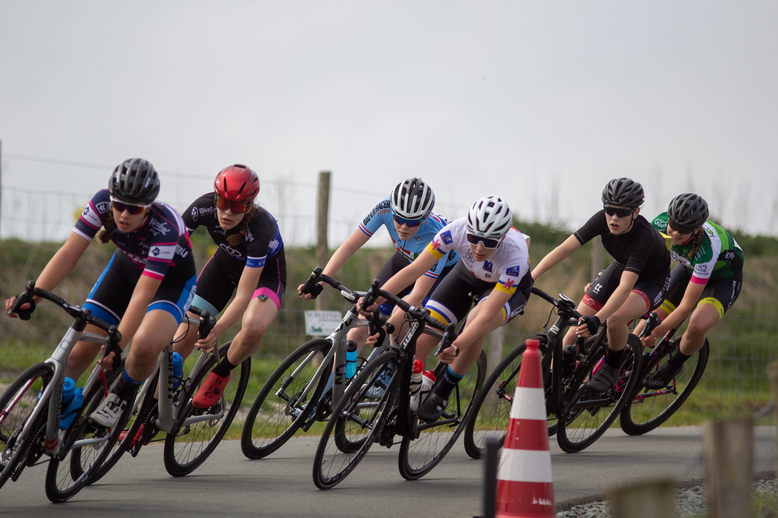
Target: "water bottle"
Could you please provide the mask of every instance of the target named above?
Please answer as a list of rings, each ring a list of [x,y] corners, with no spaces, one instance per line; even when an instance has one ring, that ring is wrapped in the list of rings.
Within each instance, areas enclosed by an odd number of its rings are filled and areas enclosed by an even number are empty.
[[[177,352],[173,352],[172,356],[173,372],[173,389],[175,389],[179,386],[183,376],[183,359],[181,355]]]
[[[70,378],[66,377],[63,387],[63,399],[62,410],[59,426],[60,429],[65,430],[70,427],[83,403],[84,397],[81,387],[75,387],[75,382]]]
[[[346,340],[346,378],[351,379],[355,375],[357,366],[357,345],[355,341],[351,340]]]
[[[433,372],[429,370],[422,372],[422,381],[420,390],[419,395],[419,404],[425,400],[436,380],[436,378]]]
[[[410,382],[410,406],[411,410],[415,410],[418,408],[420,397],[420,393],[423,376],[423,365],[419,359],[414,360],[413,371]]]

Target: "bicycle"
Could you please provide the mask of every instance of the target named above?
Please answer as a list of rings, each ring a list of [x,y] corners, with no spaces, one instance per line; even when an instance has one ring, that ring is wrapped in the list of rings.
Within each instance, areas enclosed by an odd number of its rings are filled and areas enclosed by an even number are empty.
[[[60,430],[59,425],[63,406],[62,397],[67,359],[77,341],[103,343],[107,352],[111,343],[118,344],[121,338],[118,328],[92,316],[90,311],[71,304],[53,293],[35,287],[34,281],[30,281],[11,309],[12,313],[18,313],[22,305],[37,297],[53,302],[75,320],[49,358],[26,369],[0,396],[0,460],[4,464],[0,477],[0,488],[8,480],[16,481],[26,467],[33,466],[45,455],[50,458],[45,481],[45,492],[50,501],[57,503],[70,499],[87,484],[90,477],[99,467],[107,456],[110,447],[118,438],[122,425],[127,419],[129,411],[123,412],[114,428],[106,429],[93,423],[88,417],[109,393],[108,387],[121,371],[120,366],[105,374],[101,361],[96,365],[83,387],[84,400],[75,418],[66,430]],[[106,336],[83,332],[88,323],[106,331]],[[19,317],[26,319],[30,317],[22,312]]]
[[[410,384],[417,340],[422,333],[429,333],[441,339],[436,355],[449,346],[455,337],[455,324],[445,325],[430,316],[427,310],[413,307],[399,297],[380,289],[377,279],[365,296],[363,307],[369,307],[378,296],[383,297],[404,311],[409,325],[408,331],[398,345],[392,345],[365,364],[349,386],[340,402],[334,406],[317,448],[313,468],[313,480],[318,489],[330,489],[344,480],[356,467],[375,442],[390,449],[395,443],[395,435],[401,438],[398,465],[401,475],[408,480],[418,479],[433,469],[453,446],[463,429],[473,402],[483,383],[486,358],[483,352],[449,397],[447,409],[438,421],[429,424],[418,421],[410,406]],[[446,365],[439,363],[435,370],[437,380],[442,379]]]
[[[174,341],[170,342],[159,356],[156,374],[145,381],[139,390],[132,405],[128,405],[131,421],[125,429],[124,437],[113,449],[101,467],[89,480],[90,484],[96,482],[110,470],[127,451],[135,458],[145,444],[162,440],[153,438],[160,432],[166,432],[163,457],[166,470],[173,477],[185,476],[201,465],[216,448],[231,424],[238,411],[249,380],[251,361],[250,356],[232,371],[237,380],[230,384],[218,403],[207,409],[195,408],[191,400],[209,373],[227,353],[231,342],[215,347],[211,353],[202,352],[186,378],[174,390],[173,365],[172,357]],[[198,320],[185,315],[188,324],[197,326],[200,338],[205,338],[215,324],[215,319],[207,312],[191,306],[189,311],[199,316]],[[143,428],[139,438],[135,440],[142,426]]]
[[[637,337],[629,335],[618,377],[613,387],[601,395],[593,394],[585,383],[596,373],[603,361],[607,343],[607,331],[604,322],[596,335],[586,340],[578,339],[575,349],[569,347],[567,358],[563,352],[562,339],[567,328],[578,324],[581,315],[576,310],[574,301],[561,293],[557,300],[534,286],[531,292],[552,305],[548,321],[533,338],[540,342],[549,436],[557,435],[558,444],[563,451],[570,453],[581,451],[592,444],[609,428],[627,402],[627,394],[632,392],[637,383],[637,377],[631,374],[642,365],[642,345]],[[485,454],[487,438],[496,437],[502,445],[510,416],[511,406],[526,345],[526,340],[509,352],[488,377],[474,405],[474,410],[465,428],[465,450],[471,458],[479,458]],[[558,317],[549,329],[548,323],[555,312]]]
[[[685,362],[682,371],[662,389],[652,390],[644,386],[644,379],[655,372],[670,358],[680,345],[681,337],[674,338],[675,332],[680,328],[681,323],[667,333],[652,350],[643,354],[643,367],[640,373],[635,391],[620,414],[620,425],[623,431],[630,435],[641,435],[654,429],[671,417],[689,397],[703,375],[710,353],[710,347],[707,337],[701,349]],[[639,336],[642,338],[659,325],[660,320],[656,313],[652,312]]]
[[[342,297],[353,305],[345,314],[341,322],[329,336],[308,341],[290,354],[275,370],[266,381],[248,412],[241,437],[241,449],[248,459],[261,459],[276,451],[300,429],[307,432],[314,423],[327,420],[331,408],[339,402],[348,381],[344,376],[346,359],[346,336],[351,329],[370,325],[372,334],[386,322],[386,317],[377,312],[370,320],[361,319],[354,305],[365,292],[352,291],[333,278],[322,274],[322,268],[316,267],[302,288],[303,293],[311,293],[313,286],[322,281],[339,291]],[[377,346],[371,357],[381,350]],[[315,402],[309,411],[308,407],[311,402]],[[333,377],[333,360],[336,364]],[[332,391],[327,387],[332,383]]]

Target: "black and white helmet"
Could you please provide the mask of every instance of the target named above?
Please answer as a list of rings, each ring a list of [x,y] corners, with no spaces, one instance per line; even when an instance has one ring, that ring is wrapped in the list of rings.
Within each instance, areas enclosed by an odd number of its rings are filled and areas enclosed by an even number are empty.
[[[506,235],[512,225],[512,216],[511,211],[507,203],[497,196],[486,196],[475,202],[468,212],[467,221],[467,232],[478,237],[489,239],[499,239]]]
[[[435,197],[431,188],[420,178],[415,177],[406,180],[395,187],[390,197],[391,207],[392,212],[401,218],[409,220],[420,220],[425,218],[429,215],[433,208],[435,203]]]
[[[151,163],[141,158],[132,158],[124,161],[115,168],[109,180],[108,190],[112,196],[124,202],[138,204],[149,204],[155,200],[160,190],[160,183],[158,174]]]
[[[668,209],[668,216],[672,223],[684,228],[695,229],[700,227],[705,223],[709,216],[709,210],[707,202],[699,195],[692,193],[684,193],[674,198],[670,203]]]
[[[610,181],[602,191],[602,200],[603,204],[618,207],[624,207],[633,209],[637,209],[643,204],[644,198],[644,192],[641,184],[628,178],[618,178]]]

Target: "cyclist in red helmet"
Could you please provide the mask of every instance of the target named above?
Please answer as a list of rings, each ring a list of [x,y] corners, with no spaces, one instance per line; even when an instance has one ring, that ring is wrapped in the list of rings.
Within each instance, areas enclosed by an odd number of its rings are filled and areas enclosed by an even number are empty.
[[[286,267],[284,247],[277,222],[269,212],[255,203],[260,187],[258,176],[251,168],[240,164],[235,164],[221,170],[215,177],[214,191],[197,198],[182,215],[190,235],[198,226],[205,226],[217,247],[216,251],[203,268],[197,280],[197,289],[192,305],[217,316],[225,307],[235,292],[234,299],[205,339],[198,339],[197,329],[189,329],[185,322],[179,328],[178,335],[182,340],[174,347],[185,359],[195,347],[209,351],[215,346],[218,337],[241,318],[241,330],[234,338],[225,358],[211,371],[193,400],[193,406],[206,409],[218,402],[220,393],[229,381],[232,370],[261,346],[264,335],[278,314],[286,285]]]

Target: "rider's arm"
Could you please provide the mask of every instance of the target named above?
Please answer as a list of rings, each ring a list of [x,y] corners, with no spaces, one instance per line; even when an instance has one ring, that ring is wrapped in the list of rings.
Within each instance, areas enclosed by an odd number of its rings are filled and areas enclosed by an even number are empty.
[[[236,322],[242,317],[248,306],[257,287],[258,282],[264,267],[244,267],[240,278],[238,284],[235,297],[224,312],[215,325],[210,334],[214,337],[218,337],[226,331]]]
[[[72,231],[64,245],[57,251],[44,268],[36,282],[37,287],[50,291],[57,287],[59,284],[75,266],[82,255],[89,245],[91,241]]]
[[[550,252],[535,266],[531,273],[533,280],[537,280],[540,276],[567,257],[573,252],[582,246],[578,239],[575,235],[570,235],[565,241]]]
[[[604,322],[624,304],[635,285],[639,275],[633,272],[624,271],[621,276],[619,285],[614,291],[608,299],[606,303],[596,314],[600,321]]]
[[[670,314],[660,325],[655,328],[653,334],[657,337],[661,337],[676,326],[681,324],[694,309],[705,288],[706,284],[702,284],[690,282],[687,286],[680,304]]]

